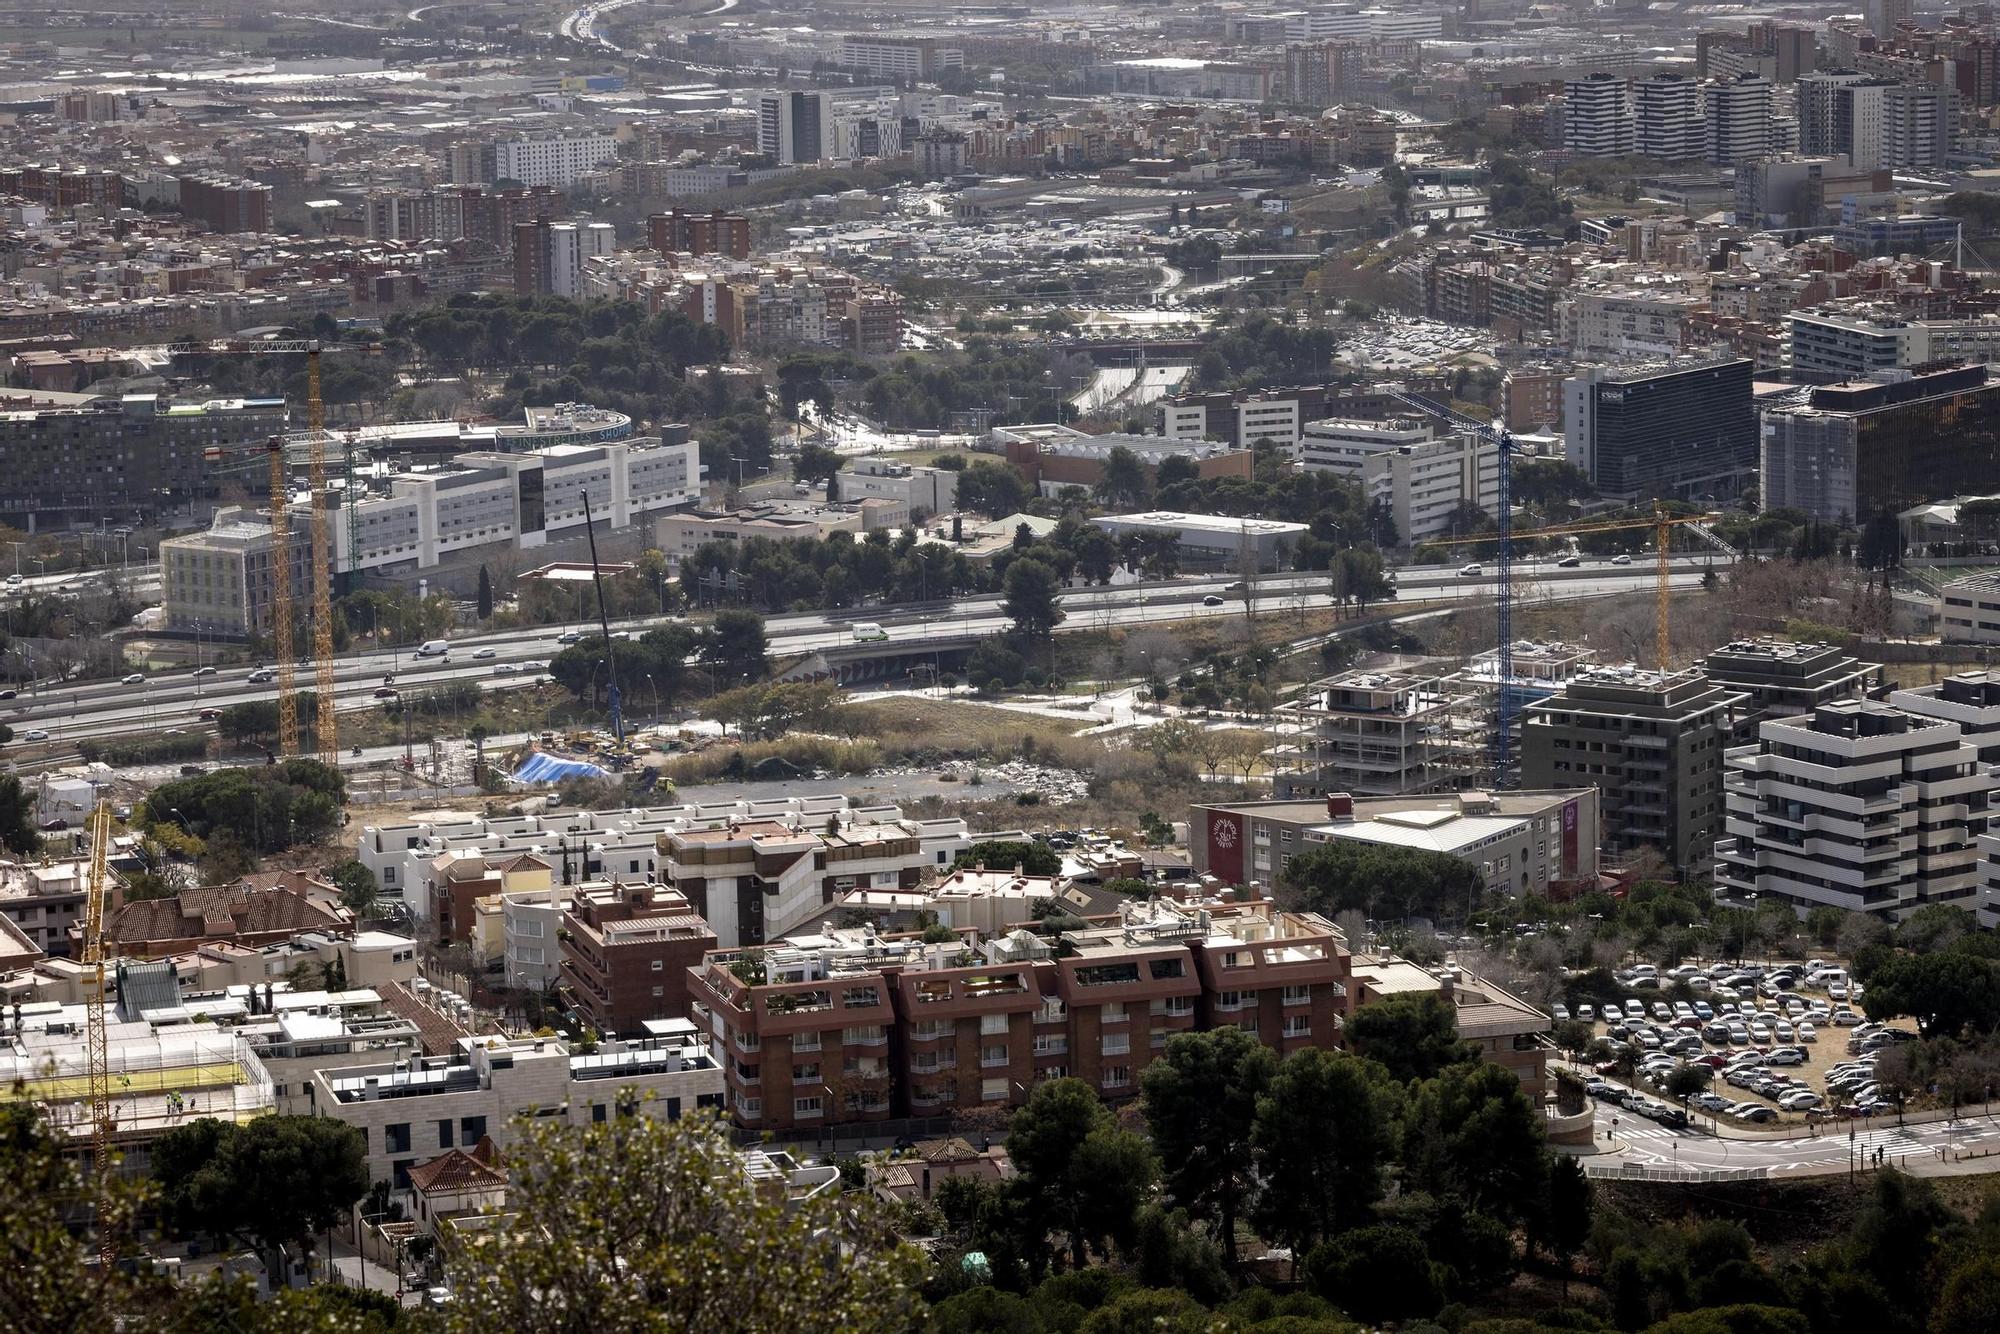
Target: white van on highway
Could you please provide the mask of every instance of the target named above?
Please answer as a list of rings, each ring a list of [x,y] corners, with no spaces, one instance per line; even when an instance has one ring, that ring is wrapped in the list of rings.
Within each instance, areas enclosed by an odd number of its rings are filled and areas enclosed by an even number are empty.
[[[879,623],[859,622],[852,625],[852,637],[855,642],[881,641],[889,638],[886,631]]]
[[[416,651],[416,656],[422,658],[447,656],[449,651],[448,640],[431,640],[423,643]]]

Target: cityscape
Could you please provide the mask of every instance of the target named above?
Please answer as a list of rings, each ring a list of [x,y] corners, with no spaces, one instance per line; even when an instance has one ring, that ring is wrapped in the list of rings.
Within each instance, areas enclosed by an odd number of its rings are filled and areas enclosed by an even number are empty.
[[[447,0],[318,11],[180,0],[157,12],[94,6],[0,16],[0,1244],[0,1329],[128,1334],[649,1330],[850,1334],[1609,1334],[1982,1334],[2000,1327],[2000,258],[2000,10],[1991,4],[1797,3],[933,4],[918,0]]]

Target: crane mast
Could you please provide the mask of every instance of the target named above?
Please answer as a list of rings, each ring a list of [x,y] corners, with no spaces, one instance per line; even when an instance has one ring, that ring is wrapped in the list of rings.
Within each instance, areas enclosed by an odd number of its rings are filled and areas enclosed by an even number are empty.
[[[111,1145],[112,1122],[105,1003],[106,976],[103,925],[112,808],[101,800],[92,813],[89,827],[91,848],[85,911],[82,926],[83,965],[92,973],[86,984],[86,1068],[92,1132],[94,1202],[100,1258],[107,1270],[116,1256],[111,1226]]]
[[[335,704],[335,683],[331,596],[332,540],[327,512],[328,496],[323,402],[321,395],[320,346],[315,340],[307,347],[309,428],[309,481],[312,499],[312,580],[314,652],[316,667],[316,733],[318,758],[329,767],[338,765],[339,744]]]

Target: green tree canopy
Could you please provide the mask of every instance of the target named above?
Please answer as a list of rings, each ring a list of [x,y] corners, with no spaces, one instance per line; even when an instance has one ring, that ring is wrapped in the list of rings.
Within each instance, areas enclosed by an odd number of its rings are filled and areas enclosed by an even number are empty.
[[[1419,917],[1465,920],[1485,896],[1485,884],[1478,868],[1466,860],[1446,854],[1385,847],[1348,840],[1335,840],[1292,856],[1281,877],[1280,888],[1289,903],[1327,915],[1353,910],[1383,921]]]
[[[456,1301],[441,1314],[446,1332],[539,1334],[663,1329],[720,1334],[831,1334],[911,1327],[918,1315],[916,1255],[896,1238],[883,1212],[864,1197],[816,1198],[789,1205],[752,1183],[725,1127],[703,1114],[671,1119],[642,1110],[579,1128],[555,1119],[523,1121],[508,1149],[510,1221],[473,1246],[455,1247],[445,1258]]]
[[[1251,1035],[1235,1028],[1177,1034],[1169,1039],[1161,1056],[1146,1066],[1141,1077],[1142,1107],[1164,1170],[1164,1183],[1171,1198],[1196,1216],[1213,1218],[1230,1267],[1237,1265],[1236,1223],[1257,1184],[1252,1139],[1259,1100],[1265,1095],[1278,1064],[1276,1054]]]
[[[364,1142],[359,1130],[328,1117],[269,1115],[239,1125],[203,1118],[172,1128],[154,1147],[153,1173],[161,1189],[164,1212],[175,1226],[220,1237],[238,1237],[257,1248],[276,1271],[278,1249],[288,1244],[300,1244],[337,1223],[368,1190]]]

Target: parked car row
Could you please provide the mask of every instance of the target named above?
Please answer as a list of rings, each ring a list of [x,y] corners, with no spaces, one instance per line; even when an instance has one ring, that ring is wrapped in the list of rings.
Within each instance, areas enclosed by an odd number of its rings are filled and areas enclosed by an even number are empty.
[[[1623,1109],[1676,1129],[1685,1128],[1689,1121],[1684,1111],[1667,1103],[1627,1090],[1602,1079],[1587,1082],[1586,1090],[1591,1096],[1614,1103]]]

